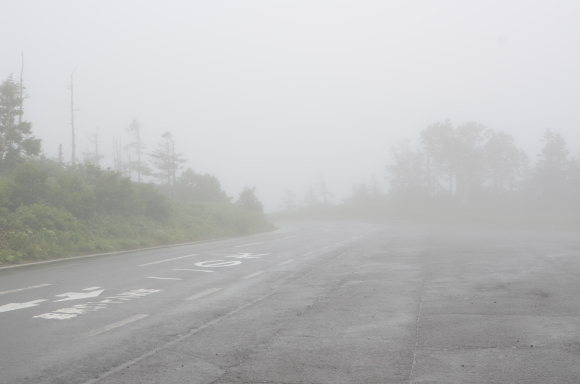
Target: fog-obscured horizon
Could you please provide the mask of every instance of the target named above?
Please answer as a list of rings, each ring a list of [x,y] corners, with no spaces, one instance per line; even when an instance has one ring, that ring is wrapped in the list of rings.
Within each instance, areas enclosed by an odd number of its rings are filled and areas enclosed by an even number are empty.
[[[496,1],[474,2],[452,1],[422,2],[288,1],[198,2],[110,1],[90,2],[64,1],[5,2],[0,13],[0,77],[4,80],[11,72],[17,81],[21,68],[21,51],[24,57],[25,114],[47,157],[56,158],[61,144],[65,161],[71,158],[69,77],[78,64],[74,78],[78,159],[94,148],[90,138],[99,128],[101,166],[114,167],[113,150],[134,140],[126,128],[137,118],[146,152],[154,151],[164,132],[171,132],[177,150],[187,161],[183,167],[217,176],[226,193],[236,199],[245,186],[253,187],[268,212],[278,210],[291,192],[301,204],[314,189],[319,199],[337,203],[354,198],[362,183],[376,186],[383,193],[397,189],[432,196],[451,190],[460,206],[468,204],[485,188],[491,195],[528,188],[528,196],[547,195],[554,199],[573,198],[578,174],[580,82],[579,22],[580,3],[572,1]],[[320,180],[330,194],[321,197]],[[546,143],[553,143],[551,154],[545,155]],[[566,171],[558,182],[555,169]],[[488,197],[485,204],[493,205],[498,199]]]

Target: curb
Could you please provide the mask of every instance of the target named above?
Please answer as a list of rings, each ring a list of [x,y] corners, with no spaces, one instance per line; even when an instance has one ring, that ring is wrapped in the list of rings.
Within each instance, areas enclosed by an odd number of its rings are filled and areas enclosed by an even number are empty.
[[[134,252],[172,247],[202,243],[240,238],[245,236],[241,236],[237,237],[229,237],[219,238],[190,242],[175,244],[166,245],[144,248],[130,250],[118,251],[103,253],[79,256],[42,261],[36,262],[12,265],[8,266],[0,267],[0,271],[8,269],[19,268],[36,265],[44,264],[61,262],[65,261],[96,257],[129,253]]]

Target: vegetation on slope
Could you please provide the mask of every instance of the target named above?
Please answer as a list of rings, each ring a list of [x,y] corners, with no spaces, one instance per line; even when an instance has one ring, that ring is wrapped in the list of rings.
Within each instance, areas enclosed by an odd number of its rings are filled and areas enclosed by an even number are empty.
[[[137,161],[122,162],[119,151],[114,160],[115,170],[102,168],[98,164],[102,157],[96,147],[94,153],[86,153],[84,164],[65,163],[60,154],[58,160],[50,160],[41,155],[41,141],[32,135],[32,124],[22,120],[23,85],[14,82],[10,77],[0,84],[0,264],[25,262],[76,255],[125,250],[247,234],[274,229],[273,225],[265,219],[261,205],[251,188],[244,188],[236,204],[222,191],[219,180],[211,175],[200,175],[189,169],[180,173],[181,165],[186,161],[176,152],[172,136],[169,132],[163,134],[158,149],[149,154],[154,169],[149,168],[144,160],[144,146],[139,137],[140,126],[135,119],[127,129],[138,138],[127,149],[137,154]],[[140,182],[147,176],[157,179],[160,184]],[[130,177],[136,173],[137,183]]]
[[[235,204],[228,201],[214,202],[201,201],[191,202],[172,200],[158,191],[153,184],[135,183],[111,170],[104,170],[89,163],[70,169],[58,167],[54,162],[46,160],[22,163],[8,176],[0,178],[0,263],[14,263],[75,255],[124,250],[215,238],[249,234],[273,229],[272,224],[266,221],[262,212],[249,210],[243,204]]]

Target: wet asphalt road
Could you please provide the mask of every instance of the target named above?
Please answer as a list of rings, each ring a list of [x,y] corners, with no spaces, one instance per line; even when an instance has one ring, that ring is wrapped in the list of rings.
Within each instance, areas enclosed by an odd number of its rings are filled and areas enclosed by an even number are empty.
[[[580,261],[580,235],[411,225],[397,223],[330,222],[279,223],[280,230],[255,236],[10,269],[0,269],[0,383],[461,383],[580,383]]]

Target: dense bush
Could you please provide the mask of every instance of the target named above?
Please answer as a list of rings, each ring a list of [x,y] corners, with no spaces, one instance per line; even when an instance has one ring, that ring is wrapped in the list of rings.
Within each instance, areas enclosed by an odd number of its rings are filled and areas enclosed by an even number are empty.
[[[12,173],[0,178],[0,263],[14,263],[75,255],[132,249],[253,233],[274,229],[261,213],[250,211],[237,204],[226,202],[198,202],[194,203],[172,200],[158,191],[153,184],[136,183],[116,172],[102,169],[90,164],[78,166],[73,169],[63,168],[50,161],[32,161],[19,165]]]

